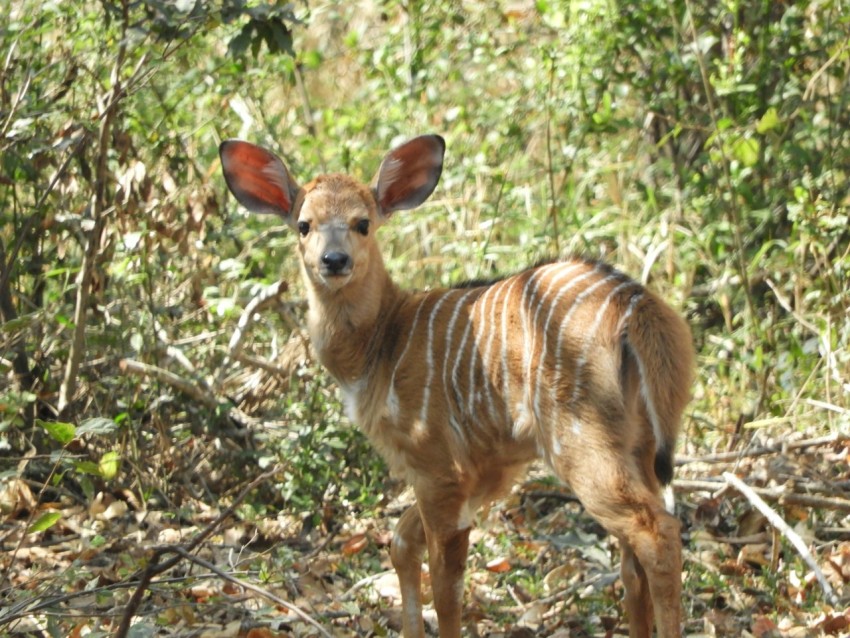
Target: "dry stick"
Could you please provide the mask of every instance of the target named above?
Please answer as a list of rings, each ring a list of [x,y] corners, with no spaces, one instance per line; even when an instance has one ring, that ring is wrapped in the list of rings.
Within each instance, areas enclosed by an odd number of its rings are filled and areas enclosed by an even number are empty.
[[[792,505],[804,507],[826,509],[850,512],[850,500],[840,498],[817,496],[760,488],[750,488],[755,494],[764,499],[774,501],[784,505]],[[701,491],[716,492],[727,488],[726,484],[716,481],[681,479],[676,479],[673,483],[674,490],[682,492],[690,492]]]
[[[362,588],[373,583],[386,576],[395,573],[394,569],[379,572],[365,577],[355,583],[346,591],[337,600],[344,601],[350,600],[353,596],[353,594]]]
[[[115,61],[111,74],[112,85],[102,111],[103,115],[98,138],[97,159],[95,174],[95,192],[92,198],[91,207],[93,225],[88,234],[87,243],[80,270],[77,279],[77,286],[73,333],[64,375],[60,388],[58,410],[61,415],[74,397],[78,377],[78,373],[85,349],[85,334],[92,281],[101,244],[107,210],[106,199],[106,190],[109,179],[107,157],[117,105],[124,96],[124,87],[121,78],[125,61],[127,48],[129,20],[128,0],[123,0],[121,4],[122,11],[121,36]]]
[[[319,630],[320,633],[328,638],[333,638],[318,622],[301,609],[293,604],[286,601],[265,589],[242,580],[218,568],[211,563],[197,556],[191,554],[187,551],[179,546],[164,548],[168,551],[174,552],[185,558],[191,562],[195,563],[207,569],[221,578],[238,586],[258,594],[287,609],[295,614],[308,624]]]
[[[195,383],[163,368],[130,359],[122,359],[118,365],[122,372],[143,376],[152,377],[176,389],[206,406],[212,408],[217,407],[218,403],[216,397],[206,391]]]
[[[120,624],[113,638],[126,638],[133,617],[138,608],[149,585],[155,576],[169,570],[179,563],[182,557],[173,547],[160,547],[155,549],[146,568],[139,578],[139,584],[127,604]],[[256,486],[280,471],[281,465],[277,465],[261,474],[253,480],[239,493],[231,504],[213,521],[181,550],[191,552],[210,537],[221,525],[225,520],[231,516],[236,508]],[[164,562],[160,563],[160,558],[169,551],[179,554]]]
[[[276,365],[269,360],[252,356],[242,352],[235,352],[232,358],[248,366],[259,369],[281,378],[289,378],[291,371]]]
[[[790,541],[806,563],[813,571],[823,590],[825,596],[831,605],[838,606],[838,599],[804,541],[753,489],[732,473],[724,472],[723,477],[726,482],[737,490],[744,496],[766,517],[768,521]]]
[[[253,320],[253,315],[267,306],[288,290],[288,285],[286,281],[281,280],[266,287],[257,294],[246,306],[241,315],[228,344],[228,350],[225,359],[220,368],[219,378],[214,385],[219,386],[221,376],[225,373],[229,363],[235,356],[245,336],[248,326]]]
[[[256,425],[260,420],[247,414],[231,404],[229,400],[218,397],[196,383],[166,369],[160,367],[130,359],[122,359],[119,363],[119,367],[122,372],[153,378],[174,388],[191,398],[211,409],[227,405],[227,416],[234,421],[243,425]]]
[[[790,450],[795,450],[826,445],[836,443],[850,441],[850,435],[835,433],[830,435],[787,443],[783,442],[770,446],[761,447],[746,451],[737,451],[717,453],[703,456],[691,457],[677,457],[676,465],[684,465],[694,463],[719,463],[736,461],[742,458],[754,457],[784,452]]]
[[[37,612],[44,610],[49,610],[52,617],[63,616],[55,610],[57,606],[83,598],[90,599],[102,593],[118,591],[138,586],[139,581],[121,581],[87,590],[82,590],[59,595],[43,595],[40,599],[24,600],[0,610],[0,627],[8,624],[27,616],[31,616]],[[90,609],[82,604],[65,614],[65,617],[77,617]],[[158,583],[172,583],[185,582],[185,577],[159,579]],[[205,574],[195,574],[196,578],[201,579],[208,576]],[[95,611],[88,612],[93,616]]]

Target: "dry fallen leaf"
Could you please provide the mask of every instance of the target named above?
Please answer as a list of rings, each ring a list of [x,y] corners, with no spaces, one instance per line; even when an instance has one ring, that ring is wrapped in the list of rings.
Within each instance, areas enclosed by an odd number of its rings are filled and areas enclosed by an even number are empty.
[[[507,558],[502,557],[498,557],[487,562],[485,567],[487,571],[494,573],[504,573],[510,571],[511,567],[510,563]]]
[[[359,553],[365,549],[368,545],[369,540],[367,535],[364,533],[360,533],[353,536],[345,542],[342,548],[342,553],[347,556],[351,556]]]
[[[751,627],[751,632],[754,638],[778,638],[780,635],[778,628],[772,620],[764,616],[756,616]]]

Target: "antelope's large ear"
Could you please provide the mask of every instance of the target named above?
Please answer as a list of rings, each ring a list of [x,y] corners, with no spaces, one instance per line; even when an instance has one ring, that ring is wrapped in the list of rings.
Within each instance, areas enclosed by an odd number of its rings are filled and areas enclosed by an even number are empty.
[[[290,221],[289,217],[299,189],[281,160],[269,151],[250,143],[237,140],[223,141],[219,149],[223,172],[228,187],[240,203],[251,212],[277,214]]]
[[[389,152],[383,161],[373,181],[373,186],[377,202],[383,215],[388,215],[394,211],[414,208],[422,203],[431,195],[437,184],[442,171],[445,142],[439,135],[425,135],[413,139]]]

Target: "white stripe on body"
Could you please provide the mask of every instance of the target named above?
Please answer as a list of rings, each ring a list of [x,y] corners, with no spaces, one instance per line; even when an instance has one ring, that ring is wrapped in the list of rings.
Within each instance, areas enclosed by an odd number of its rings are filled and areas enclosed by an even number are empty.
[[[533,392],[533,412],[537,419],[541,421],[540,391],[542,379],[541,380],[547,349],[549,323],[562,297],[577,284],[593,274],[597,269],[591,269],[572,279],[559,289],[556,295],[549,303],[545,303],[545,298],[554,285],[578,268],[588,265],[580,261],[569,264],[564,264],[564,268],[552,278],[541,298],[532,320],[532,325],[537,325],[538,316],[544,305],[548,306],[548,311],[545,323],[543,327],[543,337],[541,355],[534,378],[533,386],[529,382],[528,393]],[[533,364],[533,353],[529,365],[529,377]]]
[[[468,305],[467,302],[468,297],[476,292],[474,288],[463,293],[456,303],[447,326],[445,351],[443,363],[442,378],[442,383],[449,415],[449,422],[451,426],[460,439],[463,440],[464,436],[462,428],[456,416],[451,399],[449,395],[449,361],[452,349],[453,336],[456,324],[462,310]]]
[[[497,291],[490,305],[490,319],[488,326],[490,330],[484,350],[482,354],[482,366],[485,372],[485,380],[486,392],[488,403],[488,410],[493,424],[499,423],[499,416],[496,411],[494,403],[493,390],[495,386],[497,374],[494,367],[492,374],[488,375],[487,371],[491,370],[491,361],[493,346],[498,332],[497,327],[496,314],[499,292]],[[494,284],[493,287],[498,289],[506,295],[510,287],[506,285],[505,280]]]
[[[475,373],[476,371],[475,358],[476,353],[481,353],[480,347],[481,331],[485,328],[484,315],[487,305],[487,299],[493,292],[496,286],[491,286],[476,300],[474,310],[478,308],[480,317],[479,323],[480,329],[473,326],[474,336],[473,346],[468,364],[470,369],[469,400],[468,412],[470,417],[474,416],[476,398],[475,385]],[[490,384],[486,382],[486,370],[484,362],[482,358],[482,374],[484,378],[485,395],[490,392]],[[470,325],[474,323],[472,315],[470,316]],[[481,354],[479,354],[479,359],[481,359]]]
[[[557,397],[557,391],[560,385],[563,374],[563,360],[560,355],[563,348],[563,339],[572,318],[574,314],[584,302],[589,297],[600,287],[612,281],[623,277],[618,272],[601,278],[590,285],[575,297],[571,306],[567,313],[563,317],[558,330],[558,338],[556,348],[556,362],[553,383],[551,389],[551,394],[553,409],[557,415],[560,412]],[[598,273],[599,267],[593,271]],[[573,428],[578,424],[574,422]]]
[[[520,300],[520,310],[522,321],[524,341],[523,362],[523,384],[527,393],[531,369],[531,359],[533,358],[534,332],[530,327],[529,317],[532,307],[535,295],[539,286],[540,282],[535,280],[553,267],[561,264],[548,264],[537,269],[529,278],[522,293]],[[527,305],[528,311],[525,310]]]
[[[387,406],[388,412],[392,420],[396,421],[400,415],[400,404],[397,392],[395,386],[395,380],[397,372],[409,349],[416,331],[420,315],[428,296],[424,295],[418,306],[405,345],[395,365],[391,376],[387,398]]]
[[[433,381],[434,371],[434,331],[435,321],[441,307],[448,299],[454,291],[450,291],[443,294],[433,307],[428,322],[426,348],[426,377],[422,393],[422,402],[420,412],[420,418],[421,422],[427,424],[430,401],[431,385]],[[450,345],[447,339],[446,347],[447,351]]]
[[[458,372],[461,364],[468,339],[472,329],[472,321],[471,316],[466,318],[466,323],[460,345],[456,353],[451,375],[452,383],[452,387],[455,393],[456,403],[463,413],[463,398],[461,395],[459,385],[459,376]],[[471,386],[467,392],[473,392]],[[474,312],[474,304],[473,306],[470,315]]]
[[[528,432],[533,426],[534,417],[530,411],[529,389],[531,370],[531,360],[533,356],[533,336],[530,328],[529,316],[535,293],[540,282],[534,283],[535,279],[539,277],[552,267],[561,265],[556,263],[542,266],[535,271],[529,278],[520,296],[519,310],[523,333],[522,395],[516,406],[518,414],[513,426],[513,436],[517,438]],[[533,284],[533,290],[529,291]]]
[[[507,327],[508,307],[513,289],[519,280],[519,276],[511,277],[511,282],[504,296],[502,306],[501,329],[501,337],[502,341],[501,350],[501,357],[503,381],[503,399],[506,411],[506,417],[508,422],[512,421],[511,408],[510,376],[508,362],[508,344]]]

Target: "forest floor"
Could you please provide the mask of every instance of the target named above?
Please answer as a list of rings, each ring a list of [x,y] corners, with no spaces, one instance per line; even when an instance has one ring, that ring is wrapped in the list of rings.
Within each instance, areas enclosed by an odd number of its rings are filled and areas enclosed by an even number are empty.
[[[187,501],[179,511],[143,510],[130,494],[102,494],[87,506],[69,501],[36,504],[36,496],[23,481],[5,483],[1,492],[5,518],[2,526],[0,634],[23,636],[243,636],[253,638],[292,636],[397,636],[400,630],[400,591],[387,554],[393,528],[411,496],[400,484],[379,509],[360,513],[327,502],[320,526],[287,516],[248,520],[233,515],[250,489],[271,476],[271,471],[228,500],[230,508],[213,508],[201,500]],[[850,636],[850,436],[754,443],[741,451],[680,459],[675,488],[685,554],[683,603],[687,636],[752,636],[757,637]],[[553,482],[541,468],[533,468],[528,477],[479,522],[472,535],[466,580],[465,635],[497,637],[602,637],[628,635],[621,602],[618,544],[584,513],[569,491]],[[423,577],[426,625],[436,635],[427,571]],[[23,533],[45,514],[58,514],[58,522],[44,532]],[[759,494],[743,494],[733,485],[736,476]]]

